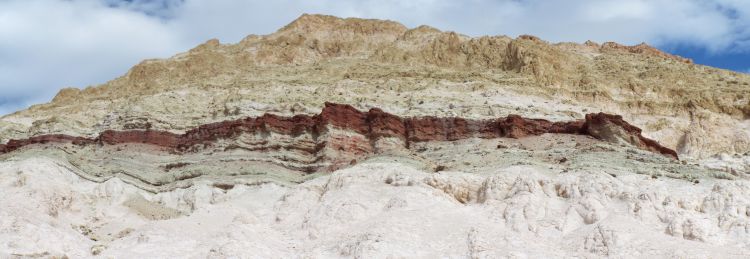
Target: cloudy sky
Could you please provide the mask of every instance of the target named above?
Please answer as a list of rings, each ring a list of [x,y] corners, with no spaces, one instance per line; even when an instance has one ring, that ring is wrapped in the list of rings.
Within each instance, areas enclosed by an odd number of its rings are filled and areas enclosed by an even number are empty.
[[[303,13],[319,13],[339,16],[387,19],[398,21],[410,27],[426,24],[445,30],[451,30],[470,35],[506,35],[533,34],[552,42],[567,41],[582,42],[590,39],[598,42],[613,41],[629,44],[645,42],[667,51],[692,58],[699,63],[750,73],[750,1],[742,0],[513,0],[270,0],[0,0],[0,114],[8,113],[35,103],[46,102],[62,87],[83,87],[99,84],[123,74],[133,65],[146,58],[164,58],[186,50],[208,39],[217,38],[222,42],[236,42],[248,34],[267,34],[288,23]]]

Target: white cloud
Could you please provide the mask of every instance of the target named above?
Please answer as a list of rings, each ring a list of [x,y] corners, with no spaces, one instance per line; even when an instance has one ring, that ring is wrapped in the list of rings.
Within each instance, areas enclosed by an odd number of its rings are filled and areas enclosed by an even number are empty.
[[[146,57],[166,57],[181,49],[186,49],[188,45],[159,20],[137,13],[124,10],[109,8],[93,1],[12,1],[0,3],[0,66],[0,104],[0,108],[11,109],[7,106],[23,106],[48,100],[60,88],[66,86],[75,86],[84,87],[91,84],[104,82],[113,78]]]
[[[340,16],[388,19],[399,21],[411,27],[426,24],[471,35],[500,34],[510,35],[533,34],[550,41],[615,41],[627,44],[646,42],[659,46],[684,45],[708,49],[713,52],[750,51],[750,0],[590,0],[568,1],[546,0],[369,0],[345,1],[323,0],[316,1],[290,0],[259,1],[255,0],[159,0],[155,1],[137,0],[128,1],[108,0],[0,0],[0,114],[34,103],[45,102],[60,88],[66,86],[82,87],[101,83],[125,73],[128,68],[145,58],[166,57],[185,50],[210,38],[218,38],[223,42],[235,42],[249,34],[266,34],[272,32],[304,13],[322,13]]]

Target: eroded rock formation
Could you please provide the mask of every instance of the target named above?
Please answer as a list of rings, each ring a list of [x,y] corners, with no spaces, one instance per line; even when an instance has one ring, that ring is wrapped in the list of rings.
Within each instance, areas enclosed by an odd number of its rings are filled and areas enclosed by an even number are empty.
[[[7,153],[29,145],[52,143],[71,143],[77,145],[114,145],[130,143],[138,143],[156,146],[170,152],[191,152],[206,148],[223,139],[235,139],[244,134],[277,135],[287,136],[285,141],[268,137],[261,137],[254,143],[265,149],[293,149],[319,158],[323,149],[323,160],[330,161],[332,169],[389,148],[381,146],[380,139],[393,139],[400,148],[408,148],[411,142],[442,141],[451,141],[470,138],[521,138],[549,133],[589,135],[598,139],[614,143],[627,144],[677,159],[676,152],[642,136],[641,129],[624,121],[621,116],[600,113],[587,115],[585,120],[554,122],[542,119],[530,119],[515,115],[489,120],[475,120],[451,117],[412,117],[404,118],[388,113],[376,108],[363,112],[344,104],[326,103],[321,113],[313,116],[301,115],[286,117],[271,114],[204,125],[181,134],[155,130],[104,131],[96,138],[75,137],[61,134],[43,135],[21,140],[11,140],[5,145],[0,145],[0,153]],[[313,167],[304,171],[319,171]]]
[[[734,145],[750,142],[747,132],[749,126],[744,122],[750,113],[750,77],[745,74],[702,66],[644,44],[629,46],[612,43],[552,43],[533,36],[488,36],[472,37],[427,26],[408,28],[396,22],[320,15],[304,15],[277,31],[267,35],[252,35],[233,45],[213,40],[167,59],[152,59],[141,62],[124,75],[99,86],[63,89],[50,103],[38,105],[0,118],[0,143],[47,134],[94,136],[106,129],[118,130],[147,129],[180,132],[207,124],[271,113],[289,116],[296,114],[316,114],[322,102],[349,103],[360,109],[378,107],[402,117],[438,116],[493,120],[500,114],[518,114],[524,117],[561,121],[581,118],[588,113],[604,112],[621,115],[668,148],[676,149],[691,130],[697,114],[703,114],[700,120],[721,122],[701,123],[711,135],[700,137],[703,144],[690,146],[681,158],[702,159],[718,153],[743,154],[750,151],[750,145]],[[457,109],[445,109],[451,105]]]
[[[641,149],[647,150],[658,153],[678,159],[678,155],[674,150],[664,147],[654,140],[642,136],[642,131],[639,127],[634,126],[623,120],[622,116],[603,113],[587,114],[581,131],[598,139],[614,143],[624,143],[632,145]]]

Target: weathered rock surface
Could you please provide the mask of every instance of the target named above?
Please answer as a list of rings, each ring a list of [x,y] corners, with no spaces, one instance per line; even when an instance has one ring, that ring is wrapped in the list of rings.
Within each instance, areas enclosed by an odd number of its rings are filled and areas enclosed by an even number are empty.
[[[645,45],[625,46],[614,43],[549,43],[528,34],[514,39],[503,36],[470,37],[425,26],[409,29],[397,22],[305,15],[271,35],[252,35],[233,45],[212,40],[168,59],[143,61],[121,77],[96,87],[63,89],[51,102],[0,117],[0,257],[224,258],[228,257],[303,258],[573,258],[746,258],[750,257],[750,183],[750,76],[703,66]]]
[[[313,116],[301,115],[286,117],[268,114],[259,117],[228,121],[201,126],[180,135],[158,130],[103,131],[97,138],[85,138],[57,134],[51,135],[42,135],[22,140],[12,140],[4,145],[0,144],[0,153],[7,153],[23,147],[35,144],[62,143],[70,143],[74,145],[113,145],[133,143],[146,144],[165,149],[169,152],[187,152],[213,145],[220,140],[232,140],[243,134],[258,134],[262,135],[279,134],[295,139],[302,135],[310,135],[311,139],[285,145],[268,138],[261,139],[266,148],[281,146],[281,148],[298,150],[323,160],[339,160],[332,164],[336,168],[347,161],[341,158],[360,160],[369,155],[374,155],[379,148],[376,143],[382,138],[393,138],[401,141],[401,148],[408,148],[411,142],[450,141],[472,138],[518,138],[548,134],[574,134],[587,135],[617,144],[626,143],[641,149],[650,151],[677,159],[677,152],[659,145],[656,141],[643,137],[640,129],[626,122],[619,116],[601,113],[587,115],[585,121],[553,122],[542,119],[529,119],[514,115],[493,120],[474,120],[459,118],[418,117],[412,118],[403,118],[375,109],[365,112],[360,111],[348,105],[326,103],[320,114]],[[327,157],[320,153],[325,148],[338,150],[337,157]],[[331,128],[348,133],[328,132]]]
[[[666,155],[678,159],[677,153],[673,150],[662,146],[653,140],[643,137],[641,129],[628,123],[622,119],[622,116],[602,113],[596,114],[587,114],[585,122],[580,131],[599,139],[614,143],[626,143],[642,149]]]
[[[410,29],[396,22],[361,19],[347,19],[318,15],[305,15],[271,35],[252,35],[235,44],[224,44],[211,40],[189,51],[164,60],[147,60],[135,66],[123,76],[101,85],[78,89],[64,89],[51,103],[38,105],[0,119],[0,143],[45,134],[59,134],[94,137],[104,130],[151,129],[181,134],[200,125],[271,113],[286,115],[319,113],[321,102],[348,103],[362,110],[378,108],[401,117],[435,116],[474,119],[489,119],[516,114],[526,117],[562,121],[582,119],[585,114],[602,112],[621,115],[633,124],[642,125],[644,135],[654,139],[688,159],[702,159],[719,153],[742,154],[750,151],[750,137],[746,120],[750,113],[750,77],[743,74],[692,64],[683,58],[667,54],[646,45],[624,46],[614,43],[549,43],[532,36],[522,36],[514,39],[503,36],[470,37],[425,26]],[[712,132],[695,142],[698,131]]]
[[[158,193],[142,191],[115,177],[99,184],[79,178],[66,162],[43,157],[0,162],[0,248],[0,257],[139,258],[236,257],[289,258],[301,257],[318,258],[500,258],[509,257],[548,258],[567,257],[590,258],[610,257],[685,258],[747,258],[750,254],[750,235],[747,230],[750,187],[747,181],[703,179],[697,182],[635,174],[605,164],[586,170],[574,170],[561,174],[557,163],[493,166],[478,174],[468,167],[435,173],[421,169],[410,161],[373,160],[293,186],[280,186],[275,184],[218,186],[208,181],[197,181],[195,185]],[[541,161],[527,156],[526,161]],[[608,158],[609,165],[618,160]]]

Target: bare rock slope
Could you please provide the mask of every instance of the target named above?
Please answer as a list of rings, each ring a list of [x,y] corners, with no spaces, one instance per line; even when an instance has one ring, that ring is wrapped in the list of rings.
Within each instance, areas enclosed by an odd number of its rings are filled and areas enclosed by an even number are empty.
[[[582,119],[585,113],[602,112],[621,115],[628,121],[643,128],[644,133],[689,158],[705,158],[720,153],[744,153],[750,151],[749,125],[746,120],[750,114],[750,76],[724,70],[693,64],[688,60],[667,54],[644,44],[629,47],[613,43],[549,43],[530,35],[513,39],[503,36],[486,36],[474,38],[425,26],[409,29],[395,22],[314,15],[304,15],[271,35],[252,35],[235,44],[221,44],[216,40],[211,40],[189,51],[164,60],[147,60],[134,67],[125,75],[102,85],[81,90],[74,88],[64,89],[50,102],[3,117],[0,121],[0,142],[41,134],[60,133],[78,136],[94,136],[105,129],[137,129],[150,128],[178,133],[203,124],[272,112],[289,115],[297,113],[317,113],[324,102],[347,103],[364,110],[376,107],[400,116],[430,115],[443,117],[492,118],[513,114],[556,121]]]
[[[168,59],[143,61],[124,75],[97,87],[63,89],[51,102],[0,117],[0,258],[152,258],[579,258],[750,258],[750,76],[704,66],[645,45],[625,46],[614,43],[549,43],[528,34],[514,39],[503,36],[470,37],[425,26],[410,29],[396,22],[315,15],[304,15],[271,35],[252,35],[233,45],[212,40]]]
[[[0,144],[0,157],[14,158],[25,152],[41,151],[45,154],[69,160],[83,176],[100,182],[113,177],[126,178],[139,187],[157,192],[191,184],[193,179],[201,176],[214,177],[229,174],[220,184],[232,186],[236,183],[231,171],[244,171],[245,167],[262,171],[260,182],[273,180],[285,184],[301,181],[306,175],[314,173],[328,173],[376,156],[389,155],[407,157],[419,156],[422,160],[437,163],[441,158],[422,154],[424,145],[470,139],[489,141],[505,138],[517,139],[548,134],[581,135],[598,139],[605,144],[620,144],[677,160],[676,152],[642,136],[640,129],[625,122],[620,117],[602,113],[586,115],[586,120],[555,123],[540,119],[527,119],[516,115],[490,120],[469,120],[461,118],[445,118],[427,117],[401,118],[378,109],[362,112],[348,105],[328,103],[319,115],[312,116],[300,115],[285,117],[269,114],[201,126],[181,134],[155,130],[104,131],[95,138],[77,137],[60,134],[41,135],[21,140],[12,140],[4,145]],[[145,153],[152,157],[172,157],[167,163],[144,159]],[[132,157],[133,152],[141,155]]]

